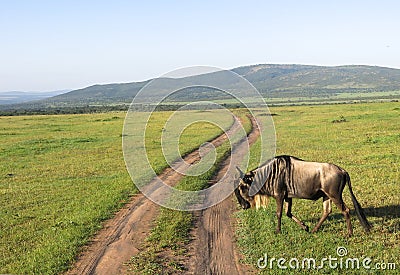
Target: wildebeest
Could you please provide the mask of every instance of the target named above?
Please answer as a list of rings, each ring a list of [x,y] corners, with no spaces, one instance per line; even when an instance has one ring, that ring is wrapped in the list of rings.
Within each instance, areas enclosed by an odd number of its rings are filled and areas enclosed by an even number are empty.
[[[274,197],[277,203],[276,215],[278,220],[276,232],[281,232],[281,221],[283,205],[285,201],[286,207],[286,215],[300,225],[304,230],[308,231],[310,229],[304,223],[292,214],[292,198],[316,200],[323,197],[323,212],[322,216],[312,232],[316,232],[332,211],[331,206],[331,201],[340,209],[346,220],[348,235],[351,236],[353,232],[348,208],[342,198],[342,193],[346,183],[349,189],[352,201],[358,218],[365,231],[369,232],[371,226],[367,220],[363,210],[353,193],[349,174],[343,169],[336,165],[328,163],[308,162],[292,156],[285,156],[277,156],[260,167],[245,174],[238,168],[240,175],[238,186],[235,190],[235,194],[239,202],[243,209],[254,207],[258,208],[266,205],[268,197]]]

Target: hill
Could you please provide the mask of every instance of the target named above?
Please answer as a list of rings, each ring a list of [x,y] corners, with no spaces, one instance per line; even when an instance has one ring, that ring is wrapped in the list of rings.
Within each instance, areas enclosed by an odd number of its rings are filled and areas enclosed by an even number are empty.
[[[389,68],[373,66],[338,66],[334,67],[298,65],[257,65],[232,69],[237,73],[241,75],[254,85],[265,97],[274,97],[291,96],[295,97],[313,95],[319,95],[350,92],[363,92],[392,91],[400,89],[400,70]]]
[[[377,93],[384,97],[388,96],[396,90],[396,97],[400,90],[400,70],[391,68],[359,65],[339,66],[326,66],[269,64],[259,64],[257,65],[245,66],[232,69],[232,71],[242,76],[255,86],[265,98],[270,99],[290,100],[296,98],[329,98],[348,93],[356,94]],[[96,85],[76,90],[46,99],[18,105],[10,105],[7,107],[18,109],[47,108],[76,107],[92,105],[128,105],[141,88],[152,80],[148,81],[118,84]],[[169,101],[173,102],[212,99],[228,99],[227,95],[221,92],[201,87],[186,90],[172,96]],[[176,79],[166,78],[159,83],[159,90],[167,89],[177,81],[184,83],[190,79],[196,78],[199,83],[206,78],[218,79],[221,83],[227,80],[217,72],[207,74]],[[150,103],[152,95],[148,95]],[[234,82],[227,85],[235,85]]]

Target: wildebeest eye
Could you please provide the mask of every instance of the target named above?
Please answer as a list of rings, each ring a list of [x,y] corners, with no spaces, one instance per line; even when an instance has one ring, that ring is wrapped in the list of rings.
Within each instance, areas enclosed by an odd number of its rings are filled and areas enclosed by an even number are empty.
[[[251,184],[253,181],[253,176],[247,175],[243,178],[243,181],[248,184]]]

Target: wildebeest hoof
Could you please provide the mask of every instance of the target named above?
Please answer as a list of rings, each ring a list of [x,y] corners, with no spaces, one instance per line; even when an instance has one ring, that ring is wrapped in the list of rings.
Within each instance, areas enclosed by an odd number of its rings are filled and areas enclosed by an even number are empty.
[[[309,232],[309,227],[306,225],[304,225],[304,230],[307,232]]]

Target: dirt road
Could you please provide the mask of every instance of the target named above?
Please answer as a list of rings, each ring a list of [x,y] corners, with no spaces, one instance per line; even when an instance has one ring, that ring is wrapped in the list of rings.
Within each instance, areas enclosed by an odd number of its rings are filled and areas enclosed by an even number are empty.
[[[189,267],[189,273],[194,274],[227,274],[231,275],[242,274],[249,274],[253,273],[251,268],[240,263],[240,257],[237,251],[234,240],[234,221],[232,215],[236,208],[236,203],[231,196],[222,202],[214,206],[201,211],[197,215],[197,220],[195,228],[192,233],[194,241],[190,245],[189,250],[192,258],[187,262],[192,263]],[[257,127],[256,122],[252,120],[253,129],[248,137],[248,141],[243,141],[252,144],[258,139],[259,131]],[[213,182],[219,181],[225,174],[230,162],[230,157],[224,161],[221,168],[213,180]],[[243,144],[238,144],[235,150],[239,151],[247,150]]]
[[[123,274],[126,272],[124,264],[129,261],[131,257],[137,254],[143,242],[148,235],[152,227],[154,221],[158,214],[159,206],[155,204],[139,193],[131,199],[131,201],[110,220],[106,222],[103,228],[93,239],[90,244],[86,246],[71,270],[66,274]],[[233,203],[229,199],[209,211],[203,211],[204,218],[198,221],[203,230],[197,230],[198,237],[197,242],[203,239],[212,246],[208,260],[201,264],[192,267],[194,274],[206,274],[197,272],[197,267],[203,270],[205,265],[215,265],[215,269],[210,266],[210,270],[223,270],[228,267],[219,263],[220,259],[228,261],[226,265],[230,265],[237,260],[233,247],[233,231],[231,227],[230,214],[233,210],[232,207]],[[187,165],[195,163],[200,160],[200,155],[197,150],[186,156],[181,162],[174,164],[172,168],[167,168],[158,176],[166,183],[172,186],[179,182],[183,175],[175,171],[183,171]],[[210,142],[216,147],[219,146],[227,140],[227,134],[223,134]],[[241,126],[236,118],[229,131],[235,131]],[[251,135],[255,140],[258,132],[254,130]],[[201,253],[205,256],[205,249],[200,249]],[[233,255],[224,256],[228,251]],[[218,175],[223,172],[223,167]],[[221,230],[224,230],[223,234],[221,236]],[[204,234],[205,231],[212,233]],[[225,235],[225,230],[229,233]],[[215,239],[210,237],[215,235]],[[218,274],[213,272],[208,274]],[[196,263],[200,261],[195,260]]]

